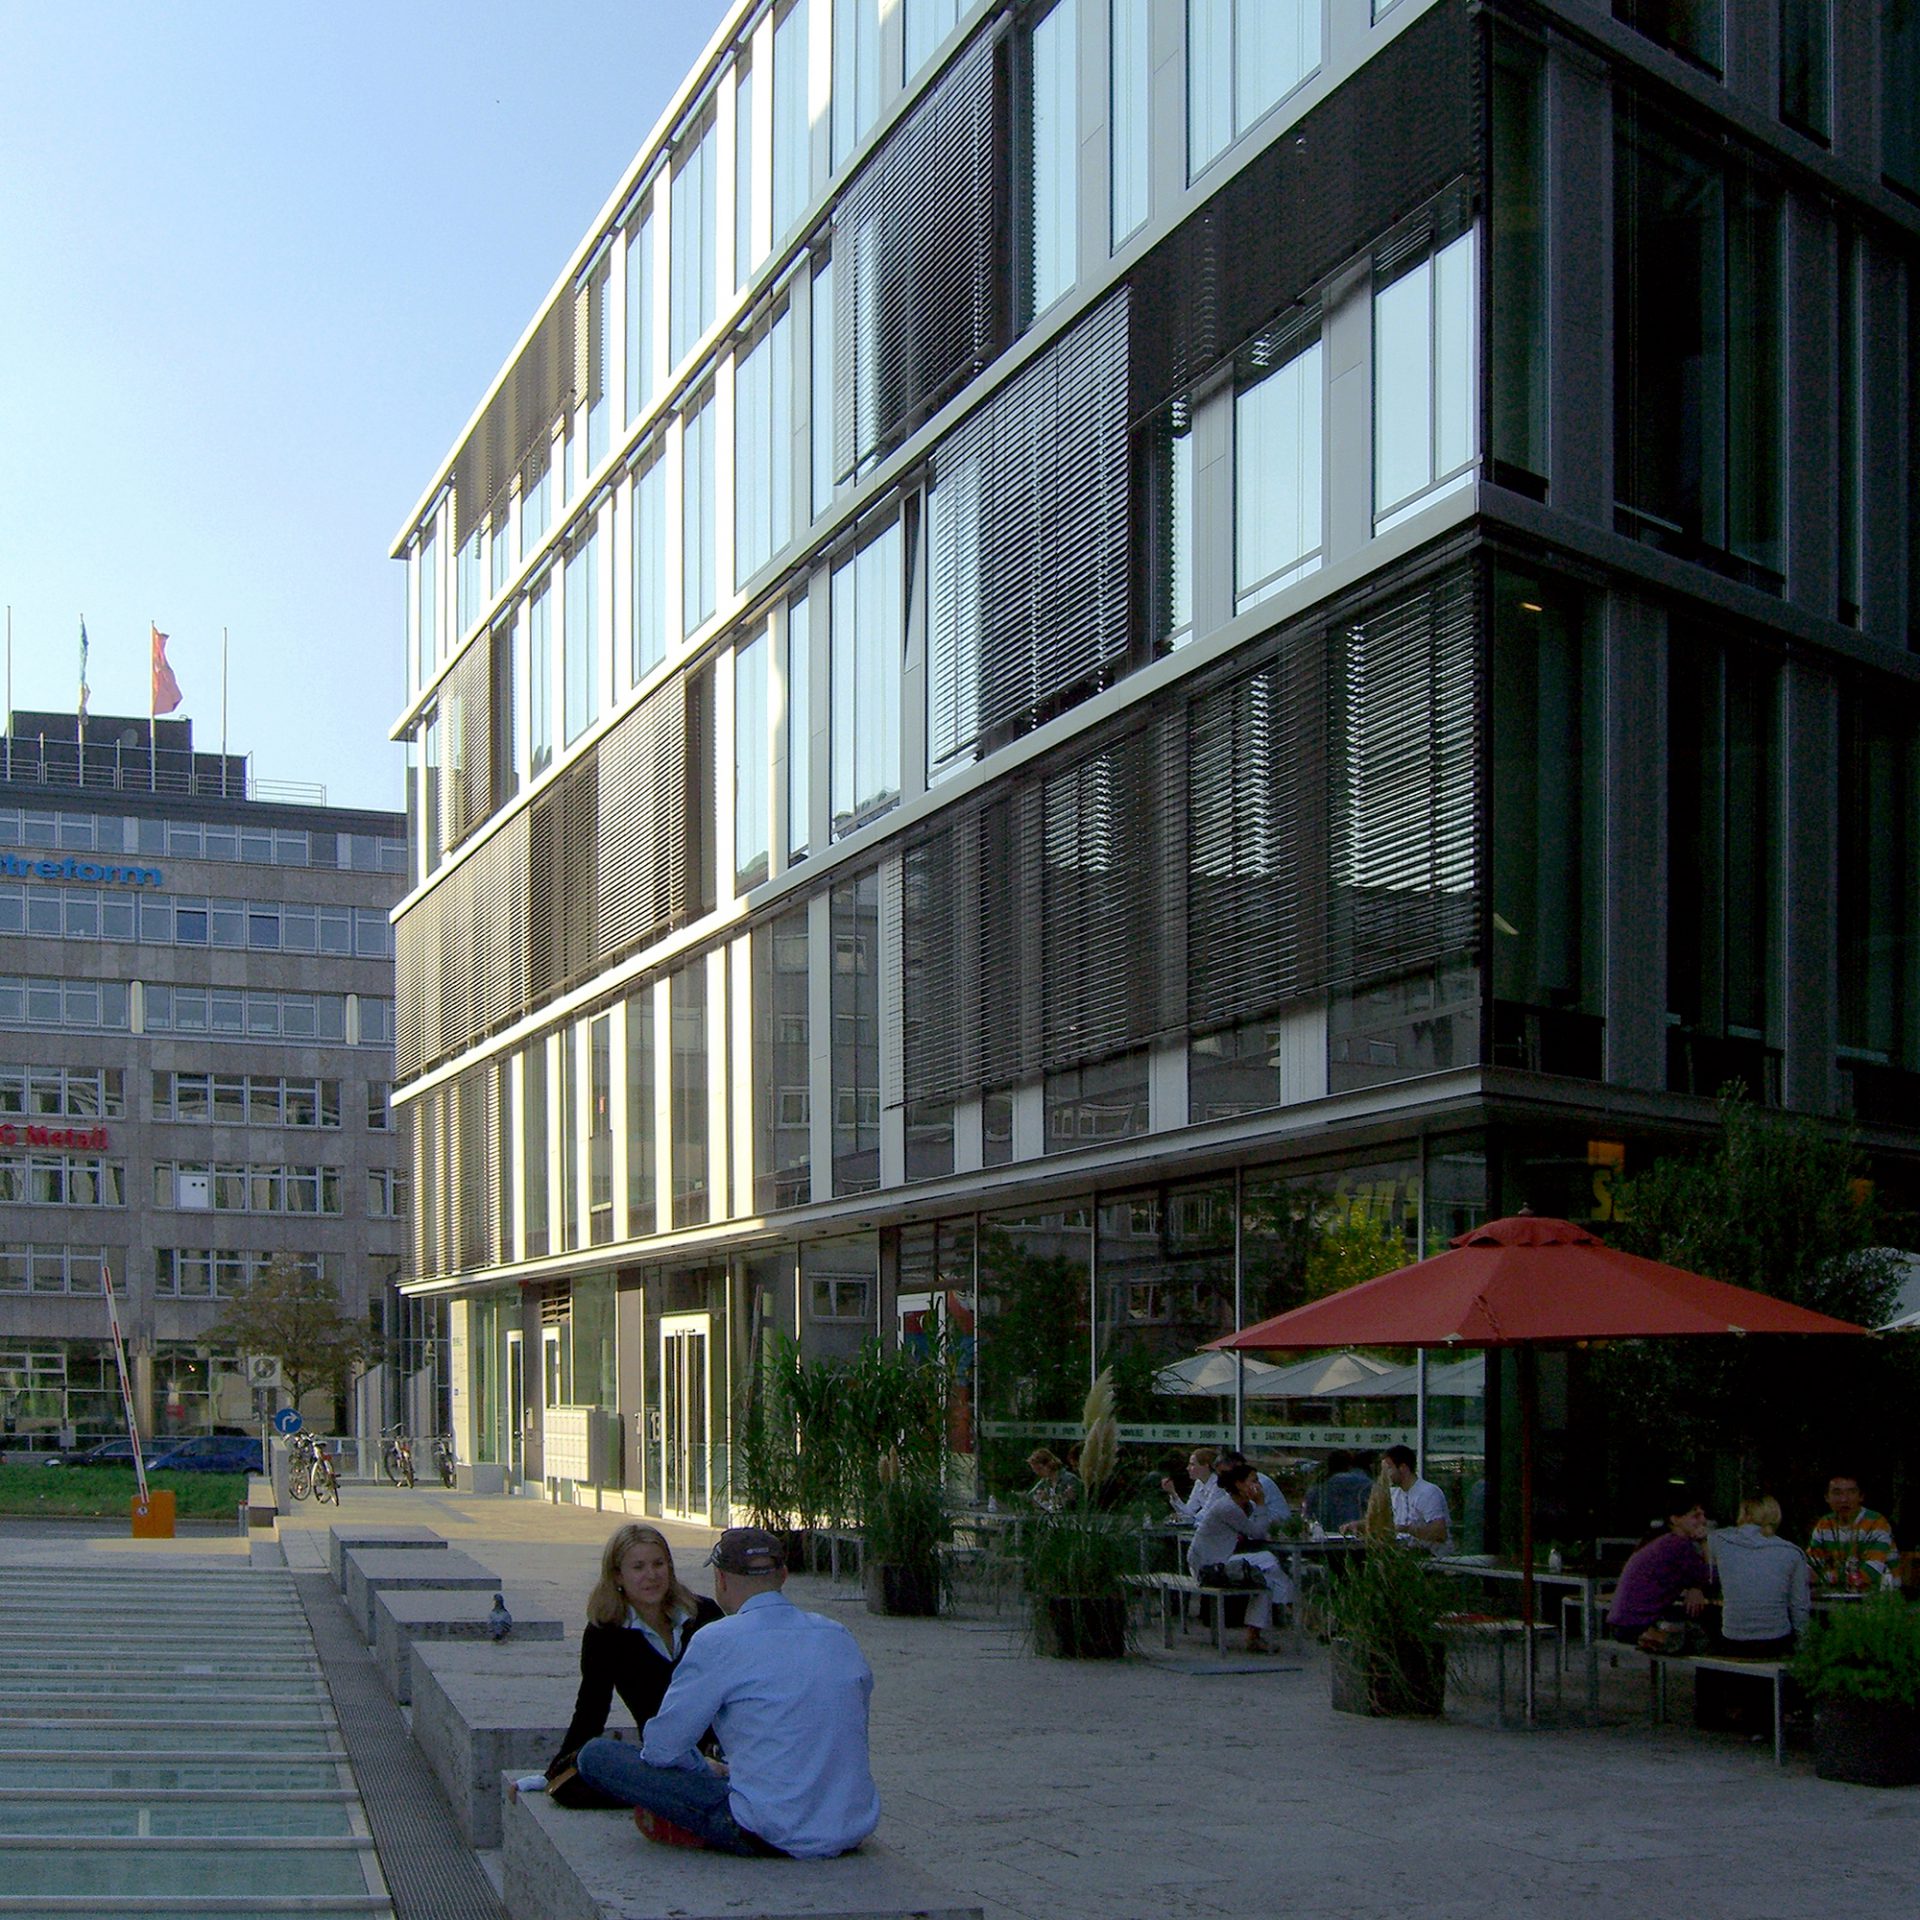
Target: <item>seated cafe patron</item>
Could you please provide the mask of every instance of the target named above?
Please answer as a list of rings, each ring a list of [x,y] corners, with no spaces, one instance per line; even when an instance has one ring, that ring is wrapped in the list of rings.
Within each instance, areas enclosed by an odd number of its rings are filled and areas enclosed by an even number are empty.
[[[1607,1628],[1614,1640],[1659,1652],[1677,1639],[1676,1629],[1703,1613],[1712,1573],[1702,1549],[1709,1530],[1704,1507],[1691,1491],[1673,1487],[1666,1498],[1666,1526],[1638,1548],[1622,1570],[1607,1617]]]
[[[1864,1505],[1859,1481],[1850,1473],[1842,1471],[1831,1476],[1825,1493],[1829,1512],[1814,1525],[1807,1552],[1815,1594],[1866,1593],[1892,1583],[1896,1577],[1898,1555],[1889,1519]]]

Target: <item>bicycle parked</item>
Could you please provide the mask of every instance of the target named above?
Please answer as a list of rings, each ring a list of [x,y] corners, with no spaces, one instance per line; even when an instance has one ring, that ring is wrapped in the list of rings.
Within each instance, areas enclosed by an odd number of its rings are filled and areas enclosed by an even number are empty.
[[[324,1443],[309,1433],[303,1432],[293,1437],[289,1448],[288,1489],[292,1499],[306,1499],[310,1493],[318,1504],[338,1503],[340,1495],[337,1472],[330,1454]]]
[[[394,1485],[410,1489],[415,1485],[415,1473],[411,1438],[402,1422],[383,1430],[382,1465],[388,1479]]]
[[[442,1432],[436,1437],[433,1448],[434,1463],[444,1487],[448,1489],[455,1489],[457,1482],[455,1450],[452,1435]]]

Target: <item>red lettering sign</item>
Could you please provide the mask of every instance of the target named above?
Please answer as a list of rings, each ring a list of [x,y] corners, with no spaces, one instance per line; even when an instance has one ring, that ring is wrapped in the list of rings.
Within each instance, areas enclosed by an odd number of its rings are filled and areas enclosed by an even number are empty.
[[[38,1125],[18,1125],[12,1122],[0,1122],[0,1147],[10,1147],[23,1144],[32,1147],[51,1147],[92,1152],[106,1151],[109,1146],[109,1131],[103,1126],[88,1128],[54,1128]]]

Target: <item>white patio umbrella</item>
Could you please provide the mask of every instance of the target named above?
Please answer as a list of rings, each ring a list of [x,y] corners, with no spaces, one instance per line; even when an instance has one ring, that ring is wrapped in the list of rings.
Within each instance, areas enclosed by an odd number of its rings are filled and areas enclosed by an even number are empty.
[[[1154,1377],[1153,1390],[1158,1394],[1223,1397],[1233,1394],[1236,1374],[1234,1355],[1217,1352],[1199,1352],[1161,1369]],[[1282,1370],[1270,1363],[1248,1357],[1244,1363],[1247,1393],[1253,1393],[1255,1380]]]
[[[1894,1316],[1880,1326],[1879,1331],[1920,1331],[1920,1255],[1901,1252],[1899,1257],[1903,1270],[1900,1292]]]
[[[1427,1392],[1430,1398],[1444,1396],[1483,1398],[1485,1390],[1485,1354],[1478,1353],[1456,1360],[1427,1365]],[[1379,1399],[1412,1398],[1418,1394],[1418,1363],[1391,1368],[1370,1379],[1363,1379],[1329,1392],[1327,1398]]]
[[[1368,1383],[1397,1370],[1385,1361],[1353,1351],[1339,1351],[1284,1366],[1266,1366],[1257,1385],[1250,1372],[1246,1391],[1247,1399],[1315,1399],[1370,1392]]]

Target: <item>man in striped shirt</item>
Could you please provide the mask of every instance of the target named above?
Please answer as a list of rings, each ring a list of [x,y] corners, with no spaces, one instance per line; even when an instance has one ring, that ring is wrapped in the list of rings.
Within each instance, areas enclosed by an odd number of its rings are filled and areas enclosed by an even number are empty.
[[[1857,1593],[1877,1590],[1891,1579],[1898,1555],[1889,1519],[1864,1505],[1857,1478],[1843,1472],[1831,1477],[1825,1494],[1830,1513],[1815,1524],[1809,1544],[1808,1555],[1815,1593]]]

